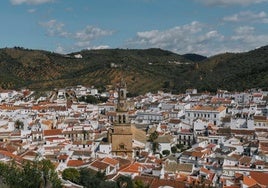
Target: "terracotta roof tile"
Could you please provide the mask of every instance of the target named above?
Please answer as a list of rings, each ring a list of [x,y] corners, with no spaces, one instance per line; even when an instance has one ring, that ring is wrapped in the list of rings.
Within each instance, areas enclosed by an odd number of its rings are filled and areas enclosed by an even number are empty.
[[[257,183],[254,179],[250,177],[244,176],[243,180],[243,184],[244,184],[249,187],[250,186],[256,185]]]
[[[260,172],[251,171],[250,174],[251,178],[253,179],[261,185],[266,185],[267,187],[268,183],[268,173]]]
[[[67,166],[74,167],[82,166],[84,163],[82,160],[69,160],[67,164]]]
[[[105,170],[109,165],[109,164],[102,162],[98,160],[97,160],[93,162],[89,165],[91,166],[98,169],[99,170]]]
[[[58,160],[65,160],[69,157],[68,156],[67,154],[63,154],[58,156]]]
[[[119,163],[119,161],[115,159],[107,157],[105,158],[101,161],[112,165],[113,166],[120,164]]]
[[[172,180],[156,179],[152,182],[152,183],[150,187],[150,188],[154,188],[165,187],[165,186],[169,187],[184,188],[185,188],[185,184],[182,182]]]
[[[61,135],[62,133],[62,129],[52,129],[50,130],[44,130],[44,136],[50,136]]]

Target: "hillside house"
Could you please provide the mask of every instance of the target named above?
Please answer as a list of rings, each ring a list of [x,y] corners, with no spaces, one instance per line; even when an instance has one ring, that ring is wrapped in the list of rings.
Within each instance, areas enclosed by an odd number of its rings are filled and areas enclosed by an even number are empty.
[[[198,105],[191,108],[192,109],[187,109],[185,110],[186,118],[187,119],[189,120],[190,124],[193,124],[194,120],[198,118],[202,118],[207,120],[214,124],[215,125],[220,125],[221,123],[221,118],[225,117],[226,115],[226,107],[222,106],[218,107],[206,106]]]

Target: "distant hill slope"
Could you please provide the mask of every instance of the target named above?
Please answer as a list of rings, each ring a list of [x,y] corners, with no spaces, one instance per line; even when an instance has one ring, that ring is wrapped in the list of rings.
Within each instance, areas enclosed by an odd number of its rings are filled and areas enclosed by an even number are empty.
[[[151,91],[156,91],[160,89],[169,89],[172,81],[175,86],[175,75],[180,75],[186,71],[190,70],[193,65],[191,61],[177,54],[159,49],[134,50],[122,49],[92,50],[84,50],[79,52],[66,55],[62,55],[45,51],[33,50],[29,50],[21,48],[6,48],[0,50],[0,86],[3,88],[14,88],[27,87],[33,89],[49,89],[57,87],[61,87],[72,86],[80,84],[87,86],[93,85],[98,88],[109,85],[114,86],[118,81],[122,75],[128,83],[128,87],[131,93],[141,93]],[[81,54],[83,58],[75,58],[76,54]]]
[[[73,53],[65,55],[38,50],[31,50],[20,48],[8,48],[0,49],[0,87],[7,89],[17,89],[23,87],[27,87],[31,89],[40,89],[44,90],[62,87],[79,85],[92,86],[102,89],[106,86],[115,86],[119,79],[123,76],[127,83],[130,94],[140,94],[150,91],[154,92],[160,90],[178,92],[184,92],[186,88],[196,88],[200,90],[206,90],[213,91],[219,88],[233,90],[241,90],[254,87],[267,87],[268,79],[268,46],[245,53],[233,54],[227,53],[208,58],[194,54],[180,55],[167,51],[159,49],[147,49],[143,50],[129,49],[84,50],[80,52]],[[75,58],[77,54],[81,54],[82,58]]]
[[[246,89],[253,88],[264,88],[268,89],[268,46],[264,46],[264,47],[244,53],[229,53],[217,55],[206,60],[199,64],[200,65],[197,70],[193,71],[192,76],[195,77],[194,79],[201,90],[215,90],[218,88],[226,89],[231,91],[236,90],[242,91]],[[198,75],[198,78],[194,75]]]
[[[194,62],[199,62],[204,60],[208,58],[207,57],[197,54],[184,54],[183,57]]]

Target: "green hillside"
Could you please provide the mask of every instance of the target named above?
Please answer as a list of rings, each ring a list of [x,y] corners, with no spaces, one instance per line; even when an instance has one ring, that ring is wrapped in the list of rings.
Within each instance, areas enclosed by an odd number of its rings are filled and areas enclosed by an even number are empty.
[[[218,88],[225,89],[232,91],[235,90],[242,91],[246,89],[253,88],[264,88],[268,89],[268,46],[265,46],[258,49],[244,53],[240,53],[236,54],[230,53],[223,54],[212,57],[199,64],[198,70],[194,71],[192,75],[198,75],[199,79],[196,78],[196,83],[199,87],[199,89],[206,90],[214,90]]]
[[[245,53],[233,54],[229,53],[217,55],[213,57],[208,58],[194,54],[179,55],[171,52],[159,49],[147,49],[143,50],[129,49],[82,50],[83,51],[65,55],[44,51],[19,48],[8,48],[0,49],[0,86],[4,89],[18,89],[24,87],[43,90],[79,85],[92,86],[103,89],[107,86],[114,86],[119,80],[123,76],[128,84],[128,88],[131,94],[141,94],[149,91],[154,92],[158,90],[177,92],[184,92],[185,89],[194,87],[200,90],[214,91],[218,88],[232,90],[242,90],[254,87],[267,87],[268,79],[268,46],[267,46]],[[75,58],[76,54],[81,54],[82,58]]]

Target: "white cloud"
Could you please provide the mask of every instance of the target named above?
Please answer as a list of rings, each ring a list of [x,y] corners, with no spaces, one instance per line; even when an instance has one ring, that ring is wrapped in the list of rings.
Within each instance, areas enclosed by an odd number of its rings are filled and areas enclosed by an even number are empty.
[[[71,34],[65,31],[64,28],[64,23],[58,22],[57,20],[51,19],[53,20],[50,20],[46,22],[40,22],[39,24],[45,28],[46,28],[48,36],[52,36],[69,37]]]
[[[105,30],[102,29],[97,27],[91,26],[86,26],[86,28],[82,30],[75,33],[74,37],[79,40],[82,41],[90,41],[90,40],[105,36],[112,35],[113,33],[113,31]]]
[[[98,38],[112,35],[114,32],[110,30],[105,30],[97,27],[91,26],[87,26],[82,30],[78,31],[72,35],[72,39],[73,38],[78,41],[74,45],[80,48],[84,48],[91,49],[95,47],[92,47],[92,41],[98,39]],[[103,46],[107,46],[105,45],[100,45]]]
[[[254,27],[248,26],[241,26],[236,28],[235,27],[234,31],[236,35],[252,35],[254,33],[255,29]]]
[[[82,49],[89,48],[87,49],[98,48],[106,48],[110,46],[104,45],[97,46],[97,47],[93,46],[92,41],[93,41],[99,38],[107,36],[112,35],[114,32],[110,30],[105,30],[97,27],[91,26],[87,26],[83,29],[79,31],[73,32],[68,32],[65,28],[65,24],[54,19],[45,22],[41,22],[38,24],[45,28],[48,36],[53,37],[59,37],[68,39],[72,41],[73,39],[73,46],[68,48],[73,50]],[[56,50],[57,52],[62,53],[62,46],[58,46]],[[64,49],[64,52],[69,51],[69,50]]]
[[[55,50],[56,53],[65,54],[66,52],[66,51],[62,45],[60,43]]]
[[[268,14],[267,16],[266,12],[262,11],[258,13],[255,13],[251,11],[243,11],[245,12],[240,12],[236,14],[229,16],[224,17],[223,20],[223,21],[228,22],[253,22],[264,23],[268,23]]]
[[[246,5],[255,4],[259,3],[268,2],[268,0],[194,0],[200,2],[206,5],[213,6],[225,6],[240,5],[244,6]]]
[[[199,53],[207,55],[213,54],[213,50],[209,51],[208,49],[215,49],[214,45],[218,43],[223,40],[224,40],[224,36],[219,33],[218,31],[214,30],[209,30],[207,26],[199,22],[194,22],[181,26],[179,26],[169,29],[163,31],[155,30],[150,31],[138,32],[136,38],[131,39],[127,42],[127,46],[138,48],[150,48],[154,47],[157,48],[161,48],[173,51],[181,54],[186,53]]]
[[[235,33],[234,34],[231,38],[232,41],[236,41],[235,42],[240,44],[243,49],[243,46],[247,46],[249,48],[254,48],[262,46],[267,45],[268,38],[268,34],[258,34],[260,35],[255,34],[255,28],[253,27],[245,26],[241,26],[243,27],[239,27],[234,30]]]
[[[90,49],[96,49],[94,50],[103,49],[109,49],[111,47],[108,45],[101,45],[99,46],[94,46]]]
[[[36,9],[28,9],[27,12],[30,13],[35,13],[36,11]]]
[[[89,42],[91,41],[78,41],[75,43],[75,47],[76,46],[80,48],[82,48],[89,47],[91,43]]]
[[[40,4],[53,2],[55,0],[10,0],[11,4],[16,5],[27,4],[36,5]]]
[[[234,29],[234,31],[233,36],[232,34],[229,38],[223,42],[224,46],[228,52],[243,52],[247,51],[267,45],[268,38],[268,34],[258,34],[255,28],[251,26],[241,26]]]
[[[226,35],[221,34],[218,30],[214,28],[212,29],[203,23],[197,22],[193,22],[182,26],[177,26],[172,28],[160,31],[161,30],[154,30],[141,32],[137,32],[136,37],[131,39],[126,42],[126,47],[131,48],[160,48],[172,51],[179,54],[191,53],[195,53],[203,55],[209,56],[221,53],[230,52],[242,52],[251,50],[262,46],[267,45],[268,38],[268,34],[262,34],[257,32],[255,28],[250,26],[244,26],[238,27],[234,29],[232,34]]]

